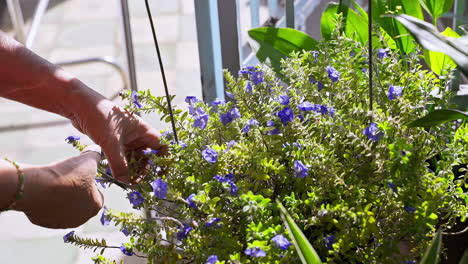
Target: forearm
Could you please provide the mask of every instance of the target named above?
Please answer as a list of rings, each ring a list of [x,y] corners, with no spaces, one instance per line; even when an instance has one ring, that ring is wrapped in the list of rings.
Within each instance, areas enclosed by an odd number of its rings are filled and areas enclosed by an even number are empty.
[[[86,86],[80,81],[66,73],[65,71],[40,57],[0,31],[0,97],[4,97],[13,100],[41,109],[61,115],[68,118],[72,117],[85,108],[93,107],[98,105],[100,101],[107,101],[104,97]]]

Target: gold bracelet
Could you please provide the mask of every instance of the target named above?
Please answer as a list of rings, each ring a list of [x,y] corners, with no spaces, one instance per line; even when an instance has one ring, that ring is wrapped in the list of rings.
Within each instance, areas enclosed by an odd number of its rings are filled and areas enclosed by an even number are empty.
[[[6,158],[5,159],[5,160],[13,165],[16,169],[18,177],[18,186],[17,190],[13,199],[9,204],[9,206],[5,209],[0,210],[0,212],[7,211],[11,210],[16,204],[23,196],[25,179],[25,175],[20,168],[18,164]]]

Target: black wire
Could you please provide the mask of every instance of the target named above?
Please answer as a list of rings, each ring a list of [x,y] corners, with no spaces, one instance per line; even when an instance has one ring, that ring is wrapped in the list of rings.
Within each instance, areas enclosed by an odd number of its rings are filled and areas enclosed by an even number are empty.
[[[368,11],[368,38],[369,38],[368,42],[369,46],[368,45],[369,53],[369,67],[368,71],[369,75],[369,110],[372,112],[373,110],[373,62],[372,57],[373,59],[372,40],[372,0],[369,0]],[[370,118],[372,123],[372,115],[371,113],[371,117]]]
[[[173,131],[174,138],[177,144],[178,142],[179,144],[177,135],[175,122],[173,113],[171,103],[170,95],[168,90],[166,78],[164,70],[161,56],[159,46],[156,35],[153,19],[149,5],[148,0],[145,0],[146,8],[151,27],[152,33],[153,38],[158,58],[159,64],[161,71],[165,92],[168,105],[171,122],[173,130]]]

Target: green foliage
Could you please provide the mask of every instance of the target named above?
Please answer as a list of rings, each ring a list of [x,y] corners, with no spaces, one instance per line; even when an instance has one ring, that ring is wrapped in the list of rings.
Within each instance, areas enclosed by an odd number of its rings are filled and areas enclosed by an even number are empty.
[[[343,25],[345,34],[350,38],[359,42],[364,45],[368,40],[368,31],[367,14],[365,18],[356,13],[353,9],[351,9],[346,6],[331,2],[327,7],[322,14],[321,21],[321,32],[322,38],[328,40],[331,38],[337,24],[336,21],[338,17],[338,14],[340,14],[339,9],[345,9],[347,11],[340,13],[344,15],[343,20]]]
[[[164,133],[162,140],[170,149],[169,156],[148,155],[153,164],[140,184],[129,187],[129,191],[139,191],[145,200],[137,208],[152,211],[149,217],[109,210],[108,216],[120,229],[127,228],[130,234],[127,243],[150,263],[163,262],[171,263],[184,262],[204,263],[210,255],[217,255],[220,263],[297,263],[301,261],[292,246],[282,250],[272,240],[277,234],[292,238],[300,234],[284,228],[280,212],[273,201],[278,200],[288,209],[290,219],[295,221],[324,263],[399,263],[420,258],[428,245],[437,224],[449,229],[457,219],[465,220],[467,214],[466,174],[468,129],[464,124],[456,132],[451,123],[444,124],[429,130],[407,127],[407,123],[426,115],[433,109],[448,108],[449,73],[440,77],[422,69],[418,62],[421,57],[413,53],[403,58],[389,50],[386,57],[376,59],[375,68],[373,111],[369,111],[368,76],[362,71],[368,68],[368,52],[361,44],[335,31],[330,40],[318,43],[315,52],[306,51],[296,52],[281,60],[281,72],[291,83],[287,85],[280,81],[271,69],[259,66],[243,70],[237,77],[226,71],[227,92],[232,93],[232,100],[213,106],[200,101],[189,104],[190,113],[184,110],[174,110],[179,143],[170,134]],[[128,111],[157,112],[166,123],[169,115],[165,98],[154,96],[148,91],[139,91],[137,98],[144,107],[138,110],[130,101]],[[167,197],[160,199],[154,195],[151,182],[162,178],[168,185]],[[378,141],[370,140],[363,132],[373,121],[382,135]],[[241,115],[223,124],[220,117],[236,107]],[[216,162],[208,162],[202,154],[206,147],[216,151],[218,155]],[[390,100],[388,94],[391,86],[402,86],[402,94]],[[195,124],[202,112],[208,116],[207,126],[203,129]],[[336,82],[329,77],[327,66],[332,66],[340,74]],[[285,122],[280,117],[287,106],[295,117]],[[314,110],[304,111],[300,108],[305,101],[314,104]],[[410,251],[404,255],[398,251],[402,243],[409,245]],[[278,96],[289,96],[288,106],[279,103]],[[246,132],[245,127],[252,118],[259,122]],[[296,168],[299,160],[307,170],[305,176]],[[191,230],[184,238],[179,235],[183,225]],[[257,257],[246,254],[248,249],[263,253]],[[212,218],[220,218],[216,225],[207,225]],[[431,95],[432,90],[440,91],[438,98]],[[324,239],[332,235],[334,244]],[[454,175],[454,168],[458,168],[462,173]]]
[[[437,0],[419,0],[419,2],[424,9],[432,16],[433,20],[433,24],[436,25],[437,19],[443,14],[447,12],[452,8],[454,0],[443,0],[445,1]]]
[[[448,69],[452,69],[456,68],[456,64],[450,57],[445,54],[441,52],[437,52],[429,50],[424,50],[424,54],[425,60],[426,62],[433,72],[439,75],[443,75],[443,71]],[[456,32],[451,29],[451,28],[448,27],[442,32],[441,33],[443,36],[456,38],[460,37]]]
[[[278,73],[280,73],[280,63],[281,59],[287,56],[293,51],[308,50],[314,50],[318,42],[306,34],[298,30],[287,28],[280,28],[265,27],[261,28],[257,28],[249,30],[248,35],[260,45],[260,47],[256,54],[257,58],[262,62],[266,63],[266,62],[270,63],[273,69]]]
[[[435,235],[431,244],[426,251],[420,263],[421,264],[436,264],[439,262],[439,258],[442,246],[442,232],[439,230]]]
[[[447,37],[438,32],[435,26],[422,20],[406,15],[400,15],[395,18],[402,23],[414,36],[420,45],[421,44],[426,49],[447,54],[460,68],[464,73],[468,75],[468,44],[464,38],[458,38]]]
[[[409,127],[432,127],[448,122],[458,120],[468,120],[468,113],[464,112],[454,109],[440,109],[431,112],[425,116],[413,121],[408,124]]]
[[[408,54],[415,51],[416,45],[413,38],[405,27],[399,23],[392,17],[387,16],[391,14],[394,15],[405,14],[416,18],[423,19],[423,13],[418,1],[395,0],[372,0],[372,9],[374,21],[382,27],[395,41],[398,49],[405,54]]]
[[[291,234],[293,243],[296,248],[296,250],[303,264],[318,264],[322,263],[319,257],[314,249],[300,229],[297,225],[279,200],[275,200],[279,209],[284,223],[287,228],[288,232]]]

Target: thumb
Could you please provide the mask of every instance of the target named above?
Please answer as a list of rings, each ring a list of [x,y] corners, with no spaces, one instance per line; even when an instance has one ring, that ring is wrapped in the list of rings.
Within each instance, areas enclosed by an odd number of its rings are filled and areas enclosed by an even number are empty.
[[[103,147],[106,157],[108,161],[113,175],[116,179],[125,183],[129,183],[128,166],[127,159],[126,161],[125,151],[121,144],[113,144],[109,146]]]

